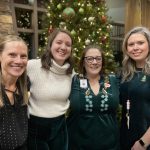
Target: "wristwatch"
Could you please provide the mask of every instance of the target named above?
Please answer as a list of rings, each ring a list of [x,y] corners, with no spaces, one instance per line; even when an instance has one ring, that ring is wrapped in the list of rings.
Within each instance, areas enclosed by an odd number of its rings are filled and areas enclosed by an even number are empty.
[[[139,142],[142,147],[146,148],[147,146],[147,144],[141,139],[140,138]]]
[[[141,139],[140,138],[139,142],[142,147],[146,146],[145,145],[144,141]]]

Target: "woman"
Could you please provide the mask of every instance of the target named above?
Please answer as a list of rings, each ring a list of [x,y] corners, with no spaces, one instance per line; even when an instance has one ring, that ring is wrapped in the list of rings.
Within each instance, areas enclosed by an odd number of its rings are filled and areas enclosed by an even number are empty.
[[[90,45],[85,48],[81,57],[79,68],[80,74],[74,76],[72,84],[72,88],[70,96],[70,111],[67,120],[69,139],[69,150],[119,150],[119,139],[118,126],[116,118],[116,110],[118,106],[119,100],[118,88],[115,76],[114,75],[106,76],[104,72],[104,56],[102,50],[99,46],[94,45]]]
[[[29,123],[29,127],[28,150],[68,150],[68,139],[66,126],[65,115],[66,111],[69,106],[69,102],[68,98],[70,93],[71,88],[72,74],[72,57],[71,59],[72,53],[72,39],[70,34],[67,30],[59,29],[55,29],[48,38],[48,42],[47,46],[46,51],[40,59],[32,60],[29,61],[27,69],[31,84],[30,90],[29,109],[30,116]]]
[[[28,122],[27,109],[27,103],[28,99],[27,86],[26,81],[27,83],[26,74],[26,69],[28,57],[28,49],[26,43],[19,37],[15,35],[10,35],[3,37],[3,38],[0,42],[0,84],[1,82],[0,91],[0,150],[26,150],[27,131],[28,127],[27,120]]]
[[[120,86],[120,97],[121,103],[123,107],[122,113],[121,132],[121,142],[122,150],[142,150],[146,149],[150,150],[150,137],[150,33],[148,29],[144,27],[136,27],[127,33],[124,39],[123,44],[123,51],[124,55],[123,64],[122,78],[122,82]]]

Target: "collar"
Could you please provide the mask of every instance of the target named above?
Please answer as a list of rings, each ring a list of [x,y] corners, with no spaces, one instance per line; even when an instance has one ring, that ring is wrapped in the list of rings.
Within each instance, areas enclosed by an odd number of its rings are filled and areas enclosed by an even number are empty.
[[[70,64],[68,63],[66,63],[62,66],[58,65],[52,58],[52,64],[50,68],[50,71],[56,74],[61,75],[65,75],[67,70],[70,66]]]

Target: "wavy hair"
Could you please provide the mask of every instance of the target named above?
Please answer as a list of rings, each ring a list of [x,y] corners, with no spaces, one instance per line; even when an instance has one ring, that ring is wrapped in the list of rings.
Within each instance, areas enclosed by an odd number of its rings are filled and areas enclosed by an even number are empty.
[[[133,76],[136,71],[136,65],[135,61],[128,56],[127,51],[127,45],[129,37],[133,34],[134,34],[138,33],[144,35],[148,43],[149,48],[149,52],[150,50],[150,31],[145,27],[135,27],[129,31],[126,35],[124,39],[122,47],[123,54],[124,58],[123,56],[122,67],[122,82],[131,80]],[[150,74],[150,52],[149,53],[146,58],[144,67],[143,68],[143,72],[146,74]]]

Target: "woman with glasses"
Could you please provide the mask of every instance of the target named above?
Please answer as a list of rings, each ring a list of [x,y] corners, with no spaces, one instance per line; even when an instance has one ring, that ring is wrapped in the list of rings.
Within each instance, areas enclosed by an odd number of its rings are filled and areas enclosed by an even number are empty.
[[[102,50],[99,46],[95,45],[91,45],[86,47],[83,51],[80,62],[79,67],[79,74],[73,77],[72,88],[70,96],[70,107],[67,120],[69,140],[69,150],[119,150],[119,140],[118,125],[116,117],[116,111],[119,102],[117,81],[114,75],[110,75],[106,76],[104,69],[104,56]]]

